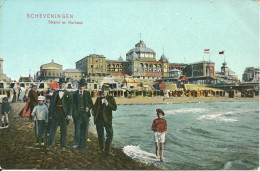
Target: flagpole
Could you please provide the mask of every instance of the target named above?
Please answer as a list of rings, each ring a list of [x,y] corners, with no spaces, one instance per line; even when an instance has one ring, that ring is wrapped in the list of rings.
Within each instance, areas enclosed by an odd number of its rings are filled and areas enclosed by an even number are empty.
[[[224,51],[224,64],[225,62],[225,49]]]

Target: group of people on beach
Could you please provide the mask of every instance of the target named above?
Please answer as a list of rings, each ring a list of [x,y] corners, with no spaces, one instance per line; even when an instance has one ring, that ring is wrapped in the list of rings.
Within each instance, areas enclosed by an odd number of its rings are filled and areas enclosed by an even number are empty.
[[[52,147],[54,142],[55,135],[59,126],[60,128],[60,144],[63,150],[67,147],[66,141],[67,131],[67,126],[72,118],[73,119],[74,129],[74,143],[73,148],[78,149],[82,149],[87,146],[89,122],[91,116],[90,112],[92,109],[92,114],[94,118],[94,122],[97,130],[100,149],[101,153],[107,155],[113,155],[111,152],[111,145],[113,137],[112,116],[112,112],[118,108],[114,97],[108,94],[109,90],[109,85],[103,84],[101,96],[97,98],[95,104],[93,104],[90,92],[85,89],[86,84],[85,79],[81,79],[78,83],[78,90],[70,93],[65,87],[65,79],[61,78],[59,81],[59,88],[52,93],[48,93],[46,97],[37,94],[37,86],[33,85],[28,95],[29,101],[20,113],[20,116],[27,116],[29,112],[29,118],[34,121],[35,125],[36,146],[41,146]],[[104,129],[106,132],[106,140],[104,134]]]
[[[34,126],[36,141],[36,146],[45,146],[49,148],[53,146],[55,136],[58,126],[60,127],[60,144],[63,150],[67,147],[66,141],[67,131],[67,126],[72,117],[74,126],[74,143],[73,148],[78,149],[82,149],[86,147],[88,143],[88,134],[89,122],[91,115],[91,109],[98,136],[99,145],[101,154],[112,156],[114,155],[111,151],[111,145],[113,137],[112,112],[117,110],[117,105],[113,96],[109,95],[109,85],[105,84],[102,87],[102,91],[101,96],[98,96],[94,104],[93,104],[90,92],[85,89],[86,87],[85,79],[81,79],[78,83],[78,90],[70,93],[65,87],[65,79],[61,78],[59,81],[59,88],[52,93],[47,94],[46,97],[37,94],[37,86],[32,84],[32,89],[29,91],[28,98],[29,99],[24,108],[19,115],[22,116],[29,116],[29,119],[34,121],[35,127]],[[163,148],[165,140],[165,134],[167,130],[167,122],[163,117],[165,114],[162,109],[156,109],[157,118],[153,120],[151,129],[154,131],[154,137],[156,156],[161,161],[163,161]],[[106,140],[104,134],[104,129],[106,132]]]

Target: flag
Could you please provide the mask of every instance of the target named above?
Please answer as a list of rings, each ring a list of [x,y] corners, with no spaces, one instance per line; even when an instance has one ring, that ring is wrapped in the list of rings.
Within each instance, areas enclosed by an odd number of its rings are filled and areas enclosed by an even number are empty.
[[[220,51],[219,54],[224,54],[224,51]]]
[[[209,53],[209,50],[211,49],[204,49],[204,53]]]

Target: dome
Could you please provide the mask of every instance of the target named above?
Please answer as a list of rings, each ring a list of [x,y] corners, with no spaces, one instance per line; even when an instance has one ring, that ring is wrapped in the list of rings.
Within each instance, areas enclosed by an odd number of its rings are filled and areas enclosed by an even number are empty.
[[[225,62],[223,62],[222,65],[225,66],[228,64]]]
[[[138,53],[142,52],[147,53],[156,53],[151,49],[146,47],[146,45],[141,39],[140,42],[135,45],[135,48],[134,48],[127,52],[129,53],[126,54],[132,54],[130,53],[137,52],[135,53],[139,52]]]
[[[133,52],[132,57],[133,55],[133,60],[139,60],[138,56],[136,52]]]

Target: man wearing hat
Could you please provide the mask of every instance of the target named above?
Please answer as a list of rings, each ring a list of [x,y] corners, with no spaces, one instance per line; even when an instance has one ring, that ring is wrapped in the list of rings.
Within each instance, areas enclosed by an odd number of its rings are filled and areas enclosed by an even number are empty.
[[[29,102],[28,106],[30,109],[30,113],[31,111],[29,118],[30,121],[32,121],[32,116],[31,114],[34,108],[34,107],[38,105],[38,99],[37,88],[37,84],[32,84],[32,87],[30,91],[29,92],[28,97],[30,101]]]
[[[92,99],[89,91],[86,91],[85,88],[86,82],[85,84],[85,79],[81,79],[79,83],[78,84],[79,89],[73,93],[73,112],[72,114],[74,126],[74,148],[85,148],[87,144],[88,135],[89,119],[90,115],[90,111],[93,105]]]
[[[109,89],[109,85],[103,85],[102,88],[102,93],[100,97],[97,97],[96,101],[93,107],[92,112],[94,119],[94,123],[96,126],[100,148],[102,153],[104,152],[107,155],[113,155],[110,151],[113,136],[112,117],[112,111],[116,111],[117,107],[116,102],[113,96],[109,95],[108,96]],[[104,133],[104,127],[106,131],[106,140],[105,142]],[[105,143],[105,149],[104,146],[104,141]]]
[[[69,120],[70,120],[72,113],[72,97],[71,93],[66,90],[65,89],[65,79],[60,77],[59,82],[59,87],[60,89],[55,91],[52,96],[51,98],[49,110],[50,124],[49,136],[48,138],[47,145],[50,146],[52,145],[57,129],[58,126],[60,126],[60,134],[61,134],[60,138],[61,148],[66,147],[66,143],[67,125]]]
[[[156,109],[157,114],[157,118],[153,120],[152,127],[151,129],[154,131],[154,139],[156,150],[156,157],[161,159],[159,160],[162,161],[163,161],[163,147],[165,140],[165,134],[167,130],[167,123],[165,119],[163,119],[164,113],[162,109]],[[160,145],[160,151],[159,148],[159,143]]]
[[[2,128],[4,127],[8,127],[9,122],[8,117],[8,115],[10,111],[10,105],[8,101],[8,98],[6,97],[5,96],[2,100],[2,116],[1,120],[2,124]]]

